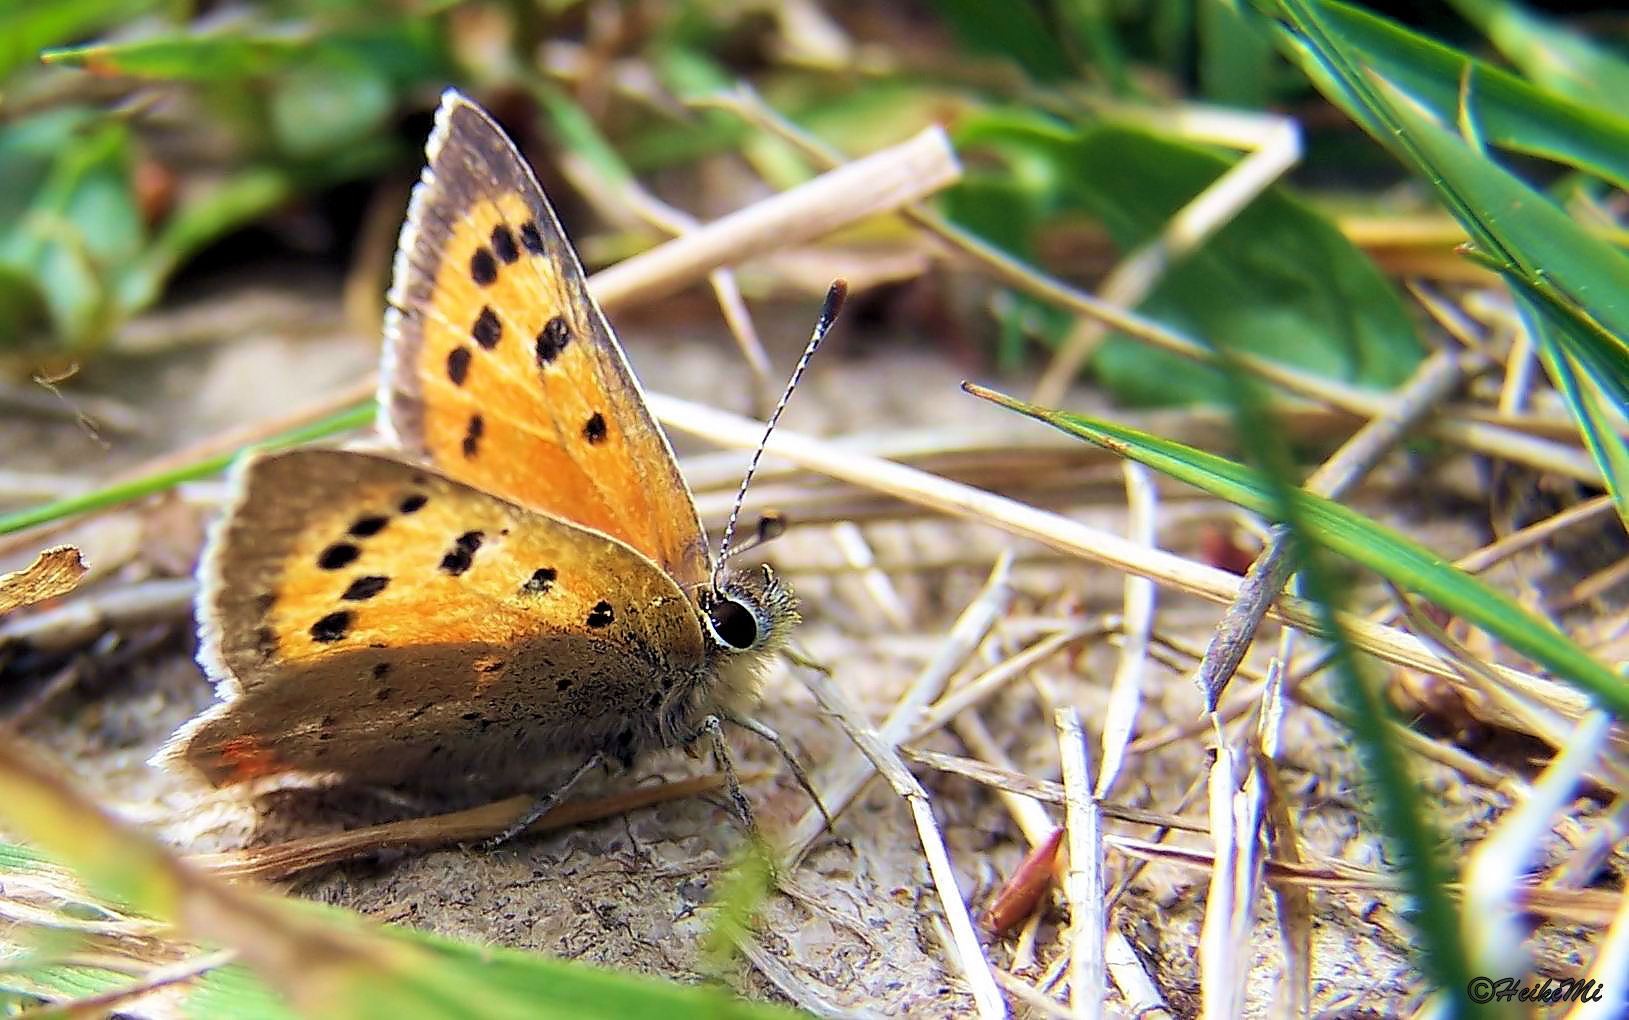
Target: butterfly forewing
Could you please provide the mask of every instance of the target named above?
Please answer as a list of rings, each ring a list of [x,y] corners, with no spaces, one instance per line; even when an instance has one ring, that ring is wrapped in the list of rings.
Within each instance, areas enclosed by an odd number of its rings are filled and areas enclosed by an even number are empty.
[[[531,760],[512,763],[522,768],[575,747],[612,746],[629,718],[649,718],[668,690],[703,666],[703,638],[694,609],[672,579],[625,545],[397,460],[350,451],[298,450],[257,458],[245,467],[240,499],[211,544],[204,570],[202,661],[220,685],[225,702],[174,737],[172,751],[219,785],[284,772],[335,772],[351,779],[396,781],[412,775],[458,781],[472,771],[488,771],[494,748]]]
[[[428,149],[429,163],[413,196],[398,252],[386,326],[386,354],[380,397],[388,429],[400,445],[453,477],[526,506],[611,535],[650,557],[683,585],[699,582],[709,573],[708,551],[694,505],[665,437],[650,416],[641,392],[599,309],[588,293],[580,264],[528,165],[493,121],[470,101],[450,91],[443,100]]]

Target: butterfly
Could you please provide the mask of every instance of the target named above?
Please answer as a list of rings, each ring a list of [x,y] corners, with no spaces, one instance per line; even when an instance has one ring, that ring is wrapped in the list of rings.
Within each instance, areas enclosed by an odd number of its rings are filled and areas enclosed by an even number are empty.
[[[454,787],[473,782],[535,782],[542,765],[564,762],[572,771],[502,838],[525,827],[589,770],[709,736],[730,778],[737,810],[751,817],[734,779],[719,722],[734,721],[781,743],[752,718],[767,663],[799,618],[793,592],[766,566],[723,572],[713,561],[693,498],[541,186],[512,141],[479,105],[450,89],[443,96],[400,238],[389,295],[378,398],[387,450],[300,449],[252,456],[239,465],[232,505],[211,533],[200,567],[199,662],[218,687],[219,703],[179,729],[155,759],[225,786],[290,775],[367,784]]]

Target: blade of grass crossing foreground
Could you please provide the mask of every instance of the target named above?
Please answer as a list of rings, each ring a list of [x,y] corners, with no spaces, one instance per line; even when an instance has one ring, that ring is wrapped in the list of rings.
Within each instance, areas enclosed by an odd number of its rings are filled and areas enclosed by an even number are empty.
[[[244,451],[239,450],[213,456],[170,470],[0,516],[0,536],[27,528],[83,513],[104,509],[148,496],[186,482],[208,477],[223,470]],[[249,449],[277,449],[319,440],[347,430],[366,427],[373,422],[376,406],[370,402],[364,406],[335,415],[313,424],[290,430],[254,445]]]
[[[1519,603],[1456,567],[1435,552],[1336,503],[1297,489],[1294,495],[1304,522],[1303,540],[1314,541],[1493,634],[1509,646],[1551,670],[1560,680],[1585,692],[1620,720],[1629,720],[1629,684],[1548,622],[1526,611]],[[1029,405],[993,391],[969,385],[969,391],[1032,417],[1254,512],[1278,520],[1266,483],[1250,468],[1218,456],[1110,422]]]

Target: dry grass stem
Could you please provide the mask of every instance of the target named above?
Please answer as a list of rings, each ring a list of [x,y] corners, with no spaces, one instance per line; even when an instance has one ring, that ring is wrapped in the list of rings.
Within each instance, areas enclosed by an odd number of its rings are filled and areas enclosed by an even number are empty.
[[[120,631],[157,623],[176,622],[191,612],[196,583],[190,577],[139,582],[116,587],[91,589],[55,607],[0,621],[0,647],[16,643],[26,643],[35,650],[46,652],[62,652],[82,646],[108,630]]]
[[[230,879],[279,879],[310,869],[390,850],[420,849],[481,841],[503,832],[537,801],[535,795],[523,794],[462,811],[415,818],[226,852],[194,855],[188,861]],[[537,820],[529,833],[576,826],[664,802],[711,792],[724,784],[720,774],[710,774],[639,788],[606,797],[561,804]],[[743,784],[763,779],[764,774],[742,775]]]
[[[1078,712],[1072,707],[1057,709],[1056,716],[1065,800],[1069,861],[1064,886],[1070,913],[1070,998],[1072,1013],[1078,1018],[1102,1017],[1107,990],[1104,957],[1104,934],[1108,928],[1104,906],[1102,821],[1094,796],[1085,735]]]
[[[1611,717],[1600,711],[1590,711],[1578,722],[1526,797],[1517,801],[1473,851],[1464,874],[1466,901],[1462,915],[1467,948],[1482,973],[1521,974],[1528,970],[1524,925],[1516,910],[1520,882],[1542,841],[1551,836],[1552,820],[1566,807],[1583,777],[1606,749],[1612,724]]]
[[[1389,413],[1368,423],[1347,441],[1308,478],[1304,485],[1307,490],[1335,500],[1359,482],[1446,397],[1459,387],[1464,379],[1460,359],[1441,351],[1424,362],[1390,405]],[[1291,570],[1287,558],[1288,531],[1281,525],[1272,527],[1267,545],[1252,564],[1238,595],[1222,619],[1199,668],[1196,682],[1206,693],[1208,707],[1214,712],[1224,691],[1249,648],[1272,599],[1278,595]]]
[[[1168,219],[1159,234],[1128,255],[1106,276],[1099,290],[1099,300],[1120,308],[1138,307],[1170,265],[1194,251],[1298,162],[1301,153],[1299,129],[1295,121],[1282,117],[1261,117],[1247,138],[1235,135],[1229,140],[1242,142],[1249,152]],[[1109,329],[1102,319],[1084,316],[1064,339],[1048,365],[1030,400],[1044,406],[1056,406]],[[1162,121],[1170,131],[1172,121],[1183,124],[1182,111],[1167,121],[1162,110]]]
[[[1126,1015],[1147,1020],[1167,1020],[1173,1015],[1162,994],[1128,939],[1116,928],[1108,933],[1105,949],[1106,968],[1120,992]]]
[[[781,958],[768,950],[755,939],[744,936],[736,941],[736,946],[754,967],[760,971],[775,987],[800,1009],[817,1017],[847,1020],[871,1020],[882,1015],[869,1010],[858,1010],[842,1007],[822,995],[807,982],[800,979]]]
[[[835,545],[848,567],[859,573],[865,591],[886,625],[895,631],[905,631],[911,628],[910,613],[888,574],[877,566],[877,559],[860,528],[852,520],[837,522],[831,530]]]
[[[861,715],[836,699],[841,697],[834,684],[810,684],[812,693],[835,714],[861,750],[874,741],[877,753],[887,748],[886,758],[892,758],[892,750],[906,739],[924,707],[941,693],[951,677],[978,648],[1008,604],[1012,593],[1008,585],[1011,557],[1003,556],[996,564],[980,592],[952,626],[935,658],[924,668],[874,734]],[[874,761],[858,755],[838,764],[816,784],[828,811],[835,817],[844,811],[873,773]],[[787,841],[786,859],[790,865],[801,859],[825,828],[825,819],[811,807],[795,826]]]
[[[833,815],[840,814],[875,768],[910,809],[949,930],[948,947],[959,965],[981,1017],[1005,1017],[1008,1011],[993,978],[937,824],[926,791],[900,760],[896,751],[904,724],[915,711],[925,687],[931,686],[935,668],[931,666],[895,708],[880,731],[873,731],[834,683],[816,682],[807,685],[824,709],[843,726],[850,740],[865,758],[841,776],[819,784],[822,801]],[[1004,560],[996,565],[983,593],[963,615],[947,644],[954,646],[956,663],[945,672],[946,677],[975,649],[1006,601],[1008,564]],[[824,816],[815,817],[815,834],[804,836],[811,826],[808,812],[794,829],[785,860],[795,866],[824,826]],[[962,655],[961,648],[975,629],[978,635]]]
[[[624,303],[636,295],[644,302],[665,296],[721,266],[736,264],[763,253],[825,235],[845,225],[922,199],[959,179],[960,170],[946,135],[939,127],[930,127],[904,142],[853,161],[790,190],[772,196],[596,274],[591,283],[592,292],[607,308]]]
[[[1104,797],[1119,774],[1141,705],[1150,635],[1153,630],[1157,591],[1153,583],[1141,575],[1127,574],[1124,586],[1121,654],[1111,686],[1101,734],[1102,760],[1094,795]],[[1128,540],[1152,549],[1155,544],[1158,522],[1158,499],[1151,472],[1141,465],[1127,460],[1124,466],[1128,519]]]
[[[938,730],[962,712],[983,702],[1057,653],[1066,649],[1078,642],[1105,633],[1114,621],[1108,617],[1100,617],[1084,625],[1044,637],[1017,653],[1008,657],[970,681],[956,686],[930,707],[925,709],[915,729],[906,736],[906,740],[917,741]]]
[[[1016,975],[997,968],[992,968],[992,972],[1001,986],[1006,989],[1026,1005],[1046,1016],[1055,1017],[1061,1020],[1072,1020],[1074,1014],[1060,1005],[1034,986]]]
[[[783,428],[768,440],[767,451],[813,470],[955,516],[967,518],[1116,569],[1141,574],[1159,583],[1217,602],[1236,599],[1240,582],[1238,576],[1156,549],[1137,546],[1112,532],[894,463],[860,455]],[[1449,679],[1455,675],[1454,667],[1441,659],[1419,638],[1344,612],[1337,616],[1349,642],[1356,648],[1398,666]],[[666,425],[722,445],[745,448],[758,440],[761,426],[747,419],[662,394],[648,395],[654,413]],[[1559,711],[1574,718],[1589,706],[1586,696],[1510,667],[1494,665],[1489,670],[1508,686],[1541,695]],[[1313,634],[1322,634],[1321,614],[1303,600],[1286,596],[1277,600],[1268,615]]]
[[[988,730],[976,708],[959,713],[952,723],[951,729],[967,748],[994,769],[1009,773],[1017,773],[1017,767]],[[1001,800],[1028,844],[1033,848],[1045,842],[1056,827],[1055,822],[1037,800],[1025,794],[1019,794],[1003,789],[1000,794]]]
[[[712,271],[708,277],[723,316],[752,375],[755,413],[759,418],[766,418],[773,408],[774,396],[770,361],[759,337],[733,270],[721,267]],[[631,179],[621,190],[619,197],[623,204],[649,223],[675,237],[698,230],[703,224],[693,216],[662,201]]]
[[[138,1002],[143,998],[175,984],[194,980],[204,974],[235,961],[239,955],[236,950],[222,950],[147,969],[133,984],[111,988],[105,992],[58,1001],[37,1010],[29,1010],[29,1016],[38,1020],[85,1017],[143,1015],[146,1009],[160,1004]]]
[[[1604,991],[1599,1002],[1579,1004],[1566,1014],[1566,1020],[1606,1020],[1622,1016],[1629,1007],[1629,991],[1624,988],[1622,976],[1629,972],[1629,896],[1620,896],[1618,907],[1604,937],[1596,947],[1595,957],[1585,978],[1594,980]]]

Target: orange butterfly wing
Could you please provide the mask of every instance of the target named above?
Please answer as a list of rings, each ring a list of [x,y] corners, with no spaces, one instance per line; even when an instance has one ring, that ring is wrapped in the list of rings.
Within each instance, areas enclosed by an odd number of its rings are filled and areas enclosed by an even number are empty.
[[[648,556],[683,585],[697,584],[709,575],[709,553],[693,499],[602,312],[588,292],[581,265],[533,173],[514,145],[484,111],[451,89],[444,96],[428,148],[428,164],[413,194],[398,251],[386,319],[386,350],[379,395],[387,436],[452,477],[525,506],[613,536]]]
[[[237,501],[212,534],[200,577],[200,659],[223,701],[178,731],[160,758],[190,766],[218,786],[284,773],[333,774],[355,781],[458,784],[471,774],[526,776],[552,755],[613,746],[623,730],[648,747],[667,697],[682,698],[705,661],[704,637],[693,605],[674,582],[628,546],[384,455],[308,448],[254,456],[238,467]]]

